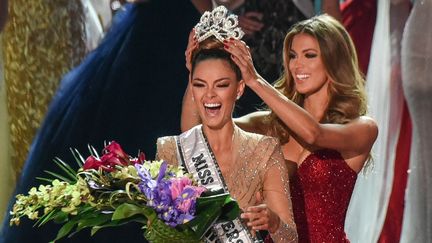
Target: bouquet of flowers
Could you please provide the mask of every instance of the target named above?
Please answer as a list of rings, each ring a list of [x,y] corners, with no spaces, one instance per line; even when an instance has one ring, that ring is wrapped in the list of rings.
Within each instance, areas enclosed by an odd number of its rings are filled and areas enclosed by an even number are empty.
[[[133,222],[141,223],[144,230],[144,237],[151,242],[200,242],[206,231],[218,220],[231,220],[239,215],[239,208],[237,204],[228,194],[221,191],[208,191],[203,187],[197,186],[190,176],[182,172],[182,168],[170,166],[164,161],[147,161],[142,152],[135,159],[124,152],[118,143],[112,142],[103,149],[103,153],[100,157],[93,147],[89,147],[91,155],[85,160],[77,150],[71,150],[79,166],[78,172],[58,157],[54,161],[64,173],[60,174],[48,172],[54,179],[38,178],[51,183],[30,189],[27,195],[17,195],[11,216],[10,224],[19,225],[21,217],[26,216],[32,220],[37,220],[36,225],[40,226],[49,221],[63,224],[54,241],[66,236],[70,236],[85,228],[91,228],[91,235],[95,234],[99,229],[118,226]]]

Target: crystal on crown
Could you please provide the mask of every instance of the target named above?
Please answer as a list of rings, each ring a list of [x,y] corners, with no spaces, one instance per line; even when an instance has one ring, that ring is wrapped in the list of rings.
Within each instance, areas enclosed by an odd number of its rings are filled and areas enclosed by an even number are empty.
[[[199,43],[211,36],[213,36],[219,40],[223,41],[230,38],[240,39],[243,37],[244,33],[238,25],[238,19],[236,15],[232,14],[228,14],[228,10],[223,6],[219,6],[211,11],[212,12],[207,11],[201,16],[200,21],[195,27],[195,35]]]

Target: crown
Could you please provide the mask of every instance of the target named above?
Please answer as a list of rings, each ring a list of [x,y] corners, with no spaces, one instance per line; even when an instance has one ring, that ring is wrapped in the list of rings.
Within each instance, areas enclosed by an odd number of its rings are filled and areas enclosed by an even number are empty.
[[[219,40],[223,41],[230,38],[240,39],[243,37],[244,33],[238,25],[238,19],[236,15],[232,14],[228,14],[228,10],[223,6],[219,6],[211,11],[212,12],[207,11],[201,16],[200,21],[195,27],[195,36],[199,42],[204,40],[211,36],[213,36]]]

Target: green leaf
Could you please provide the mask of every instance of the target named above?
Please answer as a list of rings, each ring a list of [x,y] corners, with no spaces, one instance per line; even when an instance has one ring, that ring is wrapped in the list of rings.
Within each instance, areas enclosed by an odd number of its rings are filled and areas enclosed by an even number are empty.
[[[224,207],[223,205],[221,215],[219,219],[219,220],[224,221],[233,220],[240,215],[241,210],[240,209],[237,202],[230,196],[225,198]]]
[[[143,215],[149,219],[151,220],[156,217],[156,214],[152,208],[139,206],[132,204],[128,203],[124,203],[117,207],[112,216],[112,220],[119,220],[129,218],[135,215],[139,214]]]
[[[34,225],[34,226],[38,226],[39,227],[46,223],[47,222],[53,219],[54,218],[56,213],[58,213],[59,210],[57,209],[55,209],[53,210],[47,214],[45,214],[40,218],[36,222]]]
[[[85,228],[92,227],[99,225],[103,225],[104,223],[112,221],[111,220],[111,215],[109,214],[101,214],[97,213],[99,214],[90,215],[86,218],[79,220],[76,231],[71,234],[72,235],[80,231]]]
[[[68,221],[69,217],[68,218],[68,213],[62,212],[64,211],[59,210],[59,212],[57,213],[52,217],[54,222],[58,224],[64,223]]]
[[[69,234],[77,223],[77,218],[74,218],[62,226],[58,232],[56,237],[54,241],[56,241],[64,237]]]
[[[75,182],[73,181],[72,181],[69,179],[63,176],[56,173],[50,171],[44,170],[45,173],[49,174],[58,179],[66,182],[70,184],[72,184]]]
[[[85,161],[84,159],[77,149],[74,149],[70,148],[71,151],[73,156],[74,156],[75,160],[79,167],[80,168],[82,167]]]
[[[111,221],[110,223],[103,225],[96,226],[92,227],[91,232],[91,236],[93,236],[95,234],[101,229],[109,227],[115,227],[120,225],[119,222],[120,221]]]
[[[223,193],[215,195],[211,195],[218,192],[208,193],[206,197],[206,195],[197,199],[196,213],[196,217],[192,220],[186,224],[200,236],[200,239],[208,229],[210,227],[216,222],[220,219],[231,220],[238,216],[240,212],[237,202],[230,197],[229,193]]]
[[[200,237],[191,230],[189,229],[179,230],[179,228],[174,228],[167,225],[159,218],[155,218],[149,225],[145,233],[145,238],[150,242],[155,243],[178,242],[196,243],[200,242]]]
[[[64,171],[71,181],[76,182],[77,178],[76,180],[77,175],[76,171],[73,169],[67,164],[59,158],[56,157],[54,160],[54,161],[59,167],[61,169]]]
[[[144,217],[142,216],[137,216],[122,220],[115,220],[107,222],[103,224],[92,227],[91,232],[92,237],[98,231],[101,229],[109,227],[115,227],[130,223],[131,222],[137,222],[143,225],[146,225],[147,221],[148,220]]]
[[[92,146],[88,144],[88,148],[90,152],[90,154],[97,158],[99,158],[99,156],[95,148]]]
[[[36,177],[36,179],[47,182],[51,184],[54,179],[47,178],[41,177]]]

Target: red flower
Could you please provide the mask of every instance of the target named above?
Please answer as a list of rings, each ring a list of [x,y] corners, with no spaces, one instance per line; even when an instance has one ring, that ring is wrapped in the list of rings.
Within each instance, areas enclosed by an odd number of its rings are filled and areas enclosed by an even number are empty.
[[[94,169],[98,170],[102,165],[102,161],[99,159],[93,156],[89,156],[85,161],[84,166],[83,164],[83,169],[85,170]]]
[[[130,162],[133,164],[142,164],[145,160],[145,154],[142,152],[140,152],[138,158],[134,158],[130,159]]]
[[[99,170],[100,167],[105,171],[110,172],[114,170],[116,165],[122,166],[126,166],[131,164],[142,163],[145,159],[145,155],[141,152],[138,158],[132,158],[127,154],[123,151],[120,145],[114,141],[113,141],[103,149],[103,154],[101,158],[97,158],[93,156],[89,156],[86,160],[83,166],[83,170],[94,169]]]
[[[117,142],[113,141],[112,141],[105,147],[103,151],[105,155],[104,156],[108,154],[111,154],[110,157],[115,157],[119,159],[121,164],[126,165],[128,164],[130,160],[129,158],[130,156],[124,152],[120,145]]]

